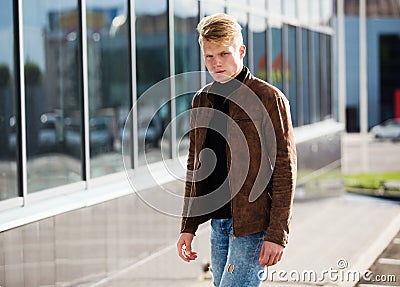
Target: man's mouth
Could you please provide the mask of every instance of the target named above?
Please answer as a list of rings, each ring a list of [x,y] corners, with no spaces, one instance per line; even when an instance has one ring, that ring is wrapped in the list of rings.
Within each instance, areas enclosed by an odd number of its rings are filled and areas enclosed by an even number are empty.
[[[224,70],[219,70],[214,73],[219,74],[225,73],[224,72]]]

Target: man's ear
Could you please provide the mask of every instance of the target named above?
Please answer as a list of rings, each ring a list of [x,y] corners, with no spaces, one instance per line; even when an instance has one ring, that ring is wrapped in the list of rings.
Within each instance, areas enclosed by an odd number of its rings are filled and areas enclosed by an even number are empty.
[[[241,45],[239,49],[240,54],[240,58],[243,59],[246,53],[246,47],[245,45]]]

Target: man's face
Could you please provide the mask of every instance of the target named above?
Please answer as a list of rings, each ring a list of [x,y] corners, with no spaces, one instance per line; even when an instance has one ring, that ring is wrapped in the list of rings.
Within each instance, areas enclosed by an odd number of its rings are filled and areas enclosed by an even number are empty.
[[[238,45],[233,42],[231,43],[216,43],[204,40],[202,44],[202,48],[205,64],[208,70],[215,81],[222,83],[224,83],[236,77],[241,71],[243,67],[243,58],[245,54],[246,49],[244,45]]]

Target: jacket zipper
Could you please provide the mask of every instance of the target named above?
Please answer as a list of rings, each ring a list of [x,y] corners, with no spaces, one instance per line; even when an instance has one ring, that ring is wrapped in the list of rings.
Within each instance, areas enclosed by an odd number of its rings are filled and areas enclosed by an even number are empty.
[[[231,195],[230,206],[231,211],[232,225],[232,241],[235,240],[234,227],[233,204],[233,200],[231,188],[231,184],[229,176],[230,170],[230,166],[228,156],[227,154],[227,159],[226,165],[228,170],[228,180],[229,190]],[[228,128],[229,126],[227,122],[227,137],[229,133]],[[227,148],[226,146],[225,151],[227,153]]]

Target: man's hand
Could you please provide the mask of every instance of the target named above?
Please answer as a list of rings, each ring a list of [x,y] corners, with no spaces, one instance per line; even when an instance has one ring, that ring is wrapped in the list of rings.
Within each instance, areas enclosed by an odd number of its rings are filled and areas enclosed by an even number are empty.
[[[264,241],[260,255],[259,262],[261,266],[266,267],[274,265],[280,261],[282,257],[284,247],[278,244],[272,242],[266,241]]]
[[[192,252],[191,246],[192,240],[193,242],[194,235],[190,233],[181,233],[177,243],[178,254],[184,261],[189,262],[196,259],[197,257],[197,253],[193,251]]]

